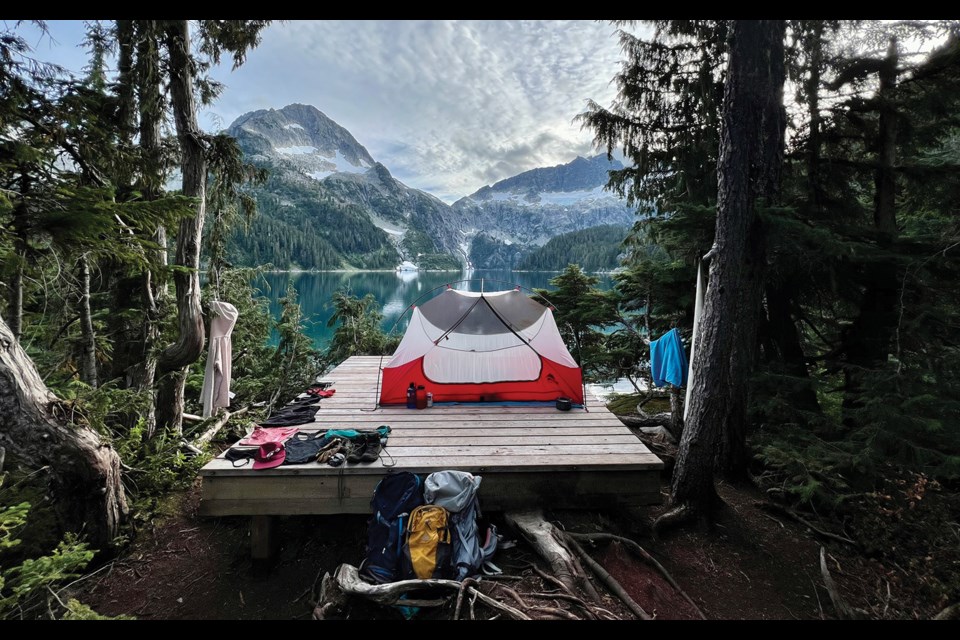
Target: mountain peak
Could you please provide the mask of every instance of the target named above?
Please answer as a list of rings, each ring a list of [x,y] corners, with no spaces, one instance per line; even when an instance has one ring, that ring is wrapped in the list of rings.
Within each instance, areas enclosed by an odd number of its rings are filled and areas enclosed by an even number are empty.
[[[557,193],[564,193],[595,190],[606,185],[609,171],[623,168],[622,163],[617,160],[608,160],[605,152],[589,158],[578,156],[570,162],[549,167],[533,169],[505,179],[480,189],[468,198],[484,200],[499,194],[515,194],[533,198],[538,194],[546,192]]]
[[[337,172],[362,173],[374,165],[375,161],[368,152],[348,131],[312,105],[294,103],[279,109],[264,109],[250,112],[241,116],[228,127],[227,133],[236,138],[247,154],[278,157],[291,160],[290,156],[303,156],[295,159],[297,164],[303,164],[307,175],[320,179]]]

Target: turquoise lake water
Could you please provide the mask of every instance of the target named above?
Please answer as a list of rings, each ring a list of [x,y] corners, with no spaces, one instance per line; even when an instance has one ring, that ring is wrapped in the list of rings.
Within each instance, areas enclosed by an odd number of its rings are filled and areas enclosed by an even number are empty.
[[[279,298],[284,294],[287,282],[292,280],[298,292],[300,305],[308,325],[307,331],[318,347],[323,347],[331,338],[333,330],[325,325],[334,312],[329,301],[336,290],[346,288],[359,297],[372,293],[381,306],[384,317],[383,328],[402,335],[410,318],[409,306],[416,301],[420,304],[443,291],[448,282],[460,290],[481,291],[481,284],[486,291],[510,289],[517,285],[530,289],[535,288],[552,289],[548,281],[558,274],[554,272],[523,272],[476,270],[469,274],[450,272],[330,272],[267,273],[255,284],[271,301],[271,309],[275,317],[279,317]],[[609,288],[611,281],[610,276],[601,276],[600,288]]]

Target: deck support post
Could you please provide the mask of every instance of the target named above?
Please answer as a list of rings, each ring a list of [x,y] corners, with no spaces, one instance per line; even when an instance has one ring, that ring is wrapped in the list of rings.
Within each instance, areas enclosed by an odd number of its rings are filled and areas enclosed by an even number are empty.
[[[276,517],[268,515],[255,515],[251,517],[250,530],[250,540],[251,556],[253,560],[268,560],[273,556],[276,549],[276,544],[275,525]]]

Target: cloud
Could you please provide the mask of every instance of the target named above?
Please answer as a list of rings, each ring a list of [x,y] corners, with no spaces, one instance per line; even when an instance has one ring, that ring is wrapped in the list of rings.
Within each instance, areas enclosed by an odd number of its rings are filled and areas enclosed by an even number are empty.
[[[591,152],[591,135],[572,122],[589,97],[607,104],[615,93],[609,82],[618,69],[619,47],[609,24],[583,21],[300,21],[272,25],[264,34],[263,42],[241,69],[218,77],[229,86],[214,109],[227,122],[247,111],[299,102],[312,104],[351,131],[360,142],[402,181],[450,201],[488,184],[532,168],[562,163]]]
[[[261,45],[250,53],[244,66],[232,72],[228,63],[214,70],[212,75],[228,86],[217,102],[201,116],[205,127],[225,126],[247,111],[281,107],[294,102],[312,104],[349,130],[370,153],[406,183],[450,201],[524,170],[563,163],[591,152],[591,134],[572,122],[589,97],[607,105],[615,94],[610,82],[619,67],[620,48],[611,25],[593,21],[292,21],[274,23],[264,31]],[[86,63],[84,51],[75,47],[83,27],[76,21],[53,22],[51,30],[59,42],[58,61],[73,58],[76,71]]]

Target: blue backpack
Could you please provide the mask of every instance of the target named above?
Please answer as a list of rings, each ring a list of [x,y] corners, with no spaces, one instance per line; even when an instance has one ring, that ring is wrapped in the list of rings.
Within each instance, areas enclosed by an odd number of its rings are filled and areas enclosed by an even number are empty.
[[[404,533],[409,515],[415,508],[423,504],[423,485],[420,477],[412,473],[403,471],[388,474],[376,486],[371,502],[371,516],[368,522],[368,540],[365,558],[359,568],[360,575],[369,581],[376,583],[388,583],[400,579],[403,554]]]

